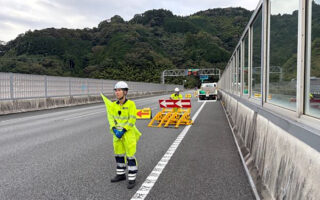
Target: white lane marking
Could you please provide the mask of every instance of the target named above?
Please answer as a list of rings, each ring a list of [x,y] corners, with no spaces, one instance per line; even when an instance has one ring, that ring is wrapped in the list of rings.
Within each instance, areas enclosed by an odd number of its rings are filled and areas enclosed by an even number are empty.
[[[141,186],[131,199],[132,200],[142,200],[146,198],[146,197],[149,193],[164,169],[181,142],[190,128],[191,126],[192,125],[187,125],[182,131],[167,151],[161,159],[157,164]],[[204,102],[192,118],[193,122],[195,120],[199,114],[206,103],[207,102]]]
[[[74,115],[76,119],[79,115],[80,117],[79,113],[67,113],[63,112],[59,114],[57,113],[52,113],[40,115],[35,116],[25,117],[13,119],[8,120],[0,121],[0,127],[3,126],[7,126],[17,122],[26,122],[26,121],[34,119],[35,120],[44,120],[42,119],[48,120],[45,118],[50,117],[54,117],[55,119],[50,120],[53,121],[57,120],[56,118],[62,117],[61,116],[61,115],[65,117],[68,116],[69,118],[73,118]],[[84,114],[86,115],[90,115],[95,114],[100,112],[88,112],[90,113]],[[80,112],[84,111],[82,110],[78,111]],[[99,111],[101,112],[103,111]]]
[[[94,115],[101,113],[105,113],[105,111],[101,111],[93,113],[82,115],[81,115],[74,117],[62,119],[65,121],[72,120],[84,117]]]
[[[228,116],[226,112],[225,108],[222,104],[222,101],[221,103],[221,107],[222,105],[225,114],[228,121],[229,126],[231,130],[234,140],[238,150],[238,152],[240,156],[241,160],[246,172],[246,174],[249,180],[249,182],[255,196],[256,200],[260,200],[259,193],[258,195],[257,189],[252,178],[250,173],[248,169],[242,154],[234,132],[232,127]]]
[[[199,100],[198,98],[198,102],[205,102],[203,101],[210,102],[216,102],[218,100]]]
[[[30,116],[17,118],[6,120],[0,121],[0,123],[4,123],[7,122],[12,123],[21,121],[25,120],[34,119],[40,118],[41,119],[45,118],[47,116],[49,117],[62,114],[68,115],[66,114],[76,115],[78,114],[73,112],[81,112],[86,110],[97,109],[100,107],[104,107],[104,105],[100,105],[98,106],[94,106],[87,108],[81,108],[69,110],[63,111],[59,111],[51,113],[47,113],[34,116]],[[66,107],[64,108],[68,108],[70,107]]]

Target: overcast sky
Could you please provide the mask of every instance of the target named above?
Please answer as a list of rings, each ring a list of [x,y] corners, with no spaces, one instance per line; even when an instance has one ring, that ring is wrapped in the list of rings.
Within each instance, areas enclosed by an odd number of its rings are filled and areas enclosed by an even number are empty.
[[[19,34],[31,30],[47,28],[52,27],[59,28],[63,27],[68,28],[75,28],[96,27],[102,21],[110,18],[115,15],[119,15],[125,19],[126,21],[132,19],[135,14],[139,14],[151,9],[158,9],[162,8],[170,10],[176,15],[184,16],[189,15],[201,10],[206,10],[212,8],[239,7],[239,6],[250,10],[254,10],[260,0],[0,0],[0,40],[7,41],[14,39]]]

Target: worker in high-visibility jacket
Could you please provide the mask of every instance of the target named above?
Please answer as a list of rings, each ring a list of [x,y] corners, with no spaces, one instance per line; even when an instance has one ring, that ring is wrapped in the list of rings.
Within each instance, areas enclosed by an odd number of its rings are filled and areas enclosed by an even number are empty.
[[[184,97],[180,94],[179,95],[180,91],[179,88],[175,88],[175,93],[173,93],[170,97],[170,99],[175,100],[180,100]],[[177,112],[178,110],[178,108],[173,108],[173,112]]]
[[[128,183],[127,188],[132,189],[135,185],[136,175],[138,171],[138,166],[137,161],[135,157],[136,150],[136,146],[141,134],[135,125],[136,119],[136,107],[134,102],[126,98],[127,93],[129,88],[126,82],[121,81],[115,84],[114,90],[117,100],[118,101],[112,102],[106,97],[102,94],[101,95],[105,103],[107,110],[107,114],[109,123],[110,131],[113,136],[113,144],[115,156],[116,164],[117,164],[116,171],[116,176],[110,180],[113,182],[117,182],[121,181],[126,180],[126,169],[128,166]]]
[[[179,88],[175,88],[174,92],[175,90],[175,93],[174,93],[169,97],[173,100],[179,100],[183,98],[183,97],[180,93],[179,95],[180,91]]]

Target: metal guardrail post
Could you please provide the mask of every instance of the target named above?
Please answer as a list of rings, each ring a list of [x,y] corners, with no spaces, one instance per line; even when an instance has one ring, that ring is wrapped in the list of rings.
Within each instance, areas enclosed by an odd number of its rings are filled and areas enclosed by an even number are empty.
[[[48,92],[47,81],[47,77],[45,74],[44,78],[45,92],[45,98],[49,97],[48,96]]]
[[[89,79],[88,78],[86,79],[87,83],[87,94],[89,97],[90,92],[89,94]]]
[[[60,97],[70,96],[75,95],[94,95],[99,94],[96,92],[104,92],[105,88],[109,94],[110,85],[114,84],[115,80],[91,79],[87,78],[86,81],[82,78],[76,79],[72,77],[65,77],[57,79],[49,76],[43,75],[41,76],[37,75],[33,75],[30,79],[30,75],[10,73],[4,73],[6,76],[6,99],[12,100],[16,99],[37,98]],[[134,82],[129,82],[132,87],[132,94],[147,94],[149,90],[149,92],[161,92],[173,90],[172,88],[176,87],[180,87],[180,85],[172,85],[148,83]],[[81,84],[81,93],[78,93],[78,90],[79,80]],[[90,81],[92,81],[92,94],[90,88]],[[41,85],[39,89],[39,82],[44,83],[44,85]],[[38,95],[40,89],[41,91],[41,95]],[[87,86],[87,89],[84,87]],[[16,93],[21,92],[18,94]]]
[[[101,79],[101,93],[105,92],[104,91],[103,84],[103,79]]]
[[[14,77],[13,73],[10,73],[10,97],[12,101],[14,98],[14,94],[13,91],[14,93],[13,86],[13,75]]]
[[[71,78],[69,76],[69,95],[71,98]]]

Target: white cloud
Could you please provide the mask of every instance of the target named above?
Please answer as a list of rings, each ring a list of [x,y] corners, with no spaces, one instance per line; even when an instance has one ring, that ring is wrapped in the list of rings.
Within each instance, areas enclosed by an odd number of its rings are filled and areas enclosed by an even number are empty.
[[[271,0],[271,13],[272,15],[283,14],[292,14],[292,12],[299,9],[299,0]]]
[[[1,22],[0,25],[0,31],[1,29],[0,37],[0,41],[8,41],[12,39],[12,34],[15,38],[18,34],[23,33],[26,31],[26,27],[16,24],[15,24],[8,22]]]
[[[184,16],[192,14],[201,10],[206,10],[211,8],[224,7],[238,7],[240,6],[252,10],[255,8],[259,0],[201,0],[143,0],[23,0],[0,0],[0,40],[8,41],[14,39],[17,35],[25,32],[29,30],[41,29],[51,27],[59,28],[63,27],[68,28],[76,28],[95,27],[102,21],[110,18],[115,15],[119,15],[126,20],[130,20],[134,15],[145,12],[146,10],[163,8],[170,10],[175,14]]]

